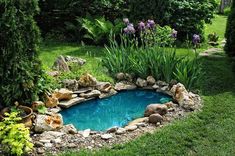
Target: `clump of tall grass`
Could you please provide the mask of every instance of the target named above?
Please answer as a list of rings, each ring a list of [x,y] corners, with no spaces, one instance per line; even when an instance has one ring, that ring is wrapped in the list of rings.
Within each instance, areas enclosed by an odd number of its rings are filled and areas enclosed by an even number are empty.
[[[124,35],[120,35],[120,43],[117,42],[114,36],[111,35],[110,40],[110,45],[105,47],[106,51],[106,54],[104,58],[102,63],[108,70],[111,75],[115,75],[120,72],[130,73],[138,77],[145,78],[150,75],[154,76],[158,80],[162,80],[168,82],[172,80],[177,80],[185,85],[189,89],[193,87],[198,81],[201,73],[201,69],[197,54],[194,58],[186,57],[188,56],[180,57],[176,55],[176,49],[171,47],[152,46],[152,47],[145,46],[141,46],[138,44],[138,40],[134,38],[130,38],[130,36]]]

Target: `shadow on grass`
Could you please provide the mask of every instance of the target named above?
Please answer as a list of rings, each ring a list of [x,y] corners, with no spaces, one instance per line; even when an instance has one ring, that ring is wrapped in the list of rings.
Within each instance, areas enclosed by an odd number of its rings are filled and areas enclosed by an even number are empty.
[[[226,92],[231,92],[235,93],[235,73],[232,72],[232,67],[231,63],[228,58],[224,55],[224,57],[203,57],[201,58],[202,62],[202,66],[204,74],[203,78],[201,82],[201,88],[203,95],[207,96],[214,95]]]

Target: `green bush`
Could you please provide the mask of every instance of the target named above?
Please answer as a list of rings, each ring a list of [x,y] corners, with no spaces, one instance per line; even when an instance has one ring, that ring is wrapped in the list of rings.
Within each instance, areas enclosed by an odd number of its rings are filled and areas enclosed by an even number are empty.
[[[235,1],[233,1],[232,8],[231,7],[231,12],[228,18],[227,23],[226,33],[225,36],[227,40],[225,47],[225,50],[228,55],[232,57],[235,56]]]
[[[137,77],[145,78],[150,75],[154,76],[157,80],[161,80],[165,81],[169,83],[172,80],[177,80],[185,85],[189,89],[196,85],[200,79],[201,71],[201,66],[199,61],[197,55],[192,60],[188,57],[180,57],[176,56],[176,49],[170,47],[152,46],[146,46],[138,47],[138,41],[134,39],[129,39],[129,36],[125,35],[120,37],[122,38],[121,44],[118,44],[115,40],[115,38],[111,38],[110,46],[106,46],[106,56],[104,57],[102,62],[104,67],[106,67],[113,77],[120,72],[129,73]]]
[[[214,0],[156,0],[148,0],[150,1],[142,0],[129,0],[130,11],[127,16],[133,20],[138,21],[144,19],[154,19],[158,24],[163,25],[169,25],[178,31],[178,38],[181,40],[186,40],[187,36],[191,36],[194,34],[200,34],[200,36],[203,36],[204,24],[205,23],[211,22],[212,17],[217,4]]]
[[[17,123],[22,119],[19,117],[18,116],[18,112],[14,111],[9,114],[10,113],[5,113],[6,116],[0,124],[0,141],[4,152],[11,153],[11,154],[19,156],[30,151],[33,147],[33,144],[29,141],[31,140],[30,135],[29,129],[25,127],[25,125],[21,123]]]
[[[34,15],[36,15],[39,10],[37,0],[18,0],[20,1],[12,0],[2,0],[0,3],[0,44],[0,56],[1,60],[0,65],[0,102],[4,105],[12,105],[16,100],[23,104],[27,104],[36,99],[38,91],[37,87],[38,81],[42,72],[41,67],[40,61],[38,59],[37,49],[37,45],[39,41],[39,30],[34,20]]]

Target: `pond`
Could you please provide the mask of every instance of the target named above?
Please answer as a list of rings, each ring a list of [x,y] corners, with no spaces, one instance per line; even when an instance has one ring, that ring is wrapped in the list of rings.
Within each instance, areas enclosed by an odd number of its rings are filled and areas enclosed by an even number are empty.
[[[153,91],[147,90],[132,90],[130,91],[122,91],[115,95],[108,98],[102,99],[96,99],[88,101],[82,103],[65,110],[61,111],[62,117],[63,115],[64,124],[72,124],[79,130],[92,129],[90,130],[102,131],[114,126],[122,127],[126,125],[131,121],[137,118],[143,117],[144,112],[147,105],[154,103],[164,103],[170,101],[172,98],[167,95]]]

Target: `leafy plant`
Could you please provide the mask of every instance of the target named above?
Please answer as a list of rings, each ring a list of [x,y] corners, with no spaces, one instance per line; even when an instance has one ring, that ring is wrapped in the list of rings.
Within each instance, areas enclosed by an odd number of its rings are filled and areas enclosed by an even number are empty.
[[[199,54],[195,53],[195,57],[192,59],[191,59],[187,57],[183,58],[180,62],[181,63],[176,64],[176,72],[175,70],[174,74],[177,80],[185,85],[188,89],[192,89],[192,87],[198,85],[198,84],[201,79],[203,73],[202,72],[201,64],[198,59],[198,55]]]
[[[36,108],[39,113],[44,114],[46,113],[47,109],[44,105],[40,105]]]
[[[218,42],[219,38],[219,36],[217,35],[218,34],[214,32],[214,33],[209,34],[208,37],[208,41],[211,42],[216,42],[214,43]]]
[[[33,147],[33,145],[30,141],[31,139],[29,133],[30,135],[29,129],[24,126],[25,125],[21,123],[17,123],[22,119],[19,117],[18,116],[18,112],[14,111],[9,114],[10,113],[5,113],[5,117],[1,123],[0,121],[0,141],[3,148],[5,152],[13,154],[19,156],[30,151]]]
[[[86,30],[86,34],[83,37],[83,38],[92,40],[95,44],[102,44],[106,42],[104,41],[108,41],[109,35],[111,30],[114,32],[112,33],[117,33],[117,31],[120,31],[122,26],[122,23],[118,21],[117,20],[115,24],[107,20],[103,17],[99,17],[101,18],[92,19],[94,18],[81,18],[83,19],[78,18],[77,20],[81,23],[82,27],[82,28]]]

